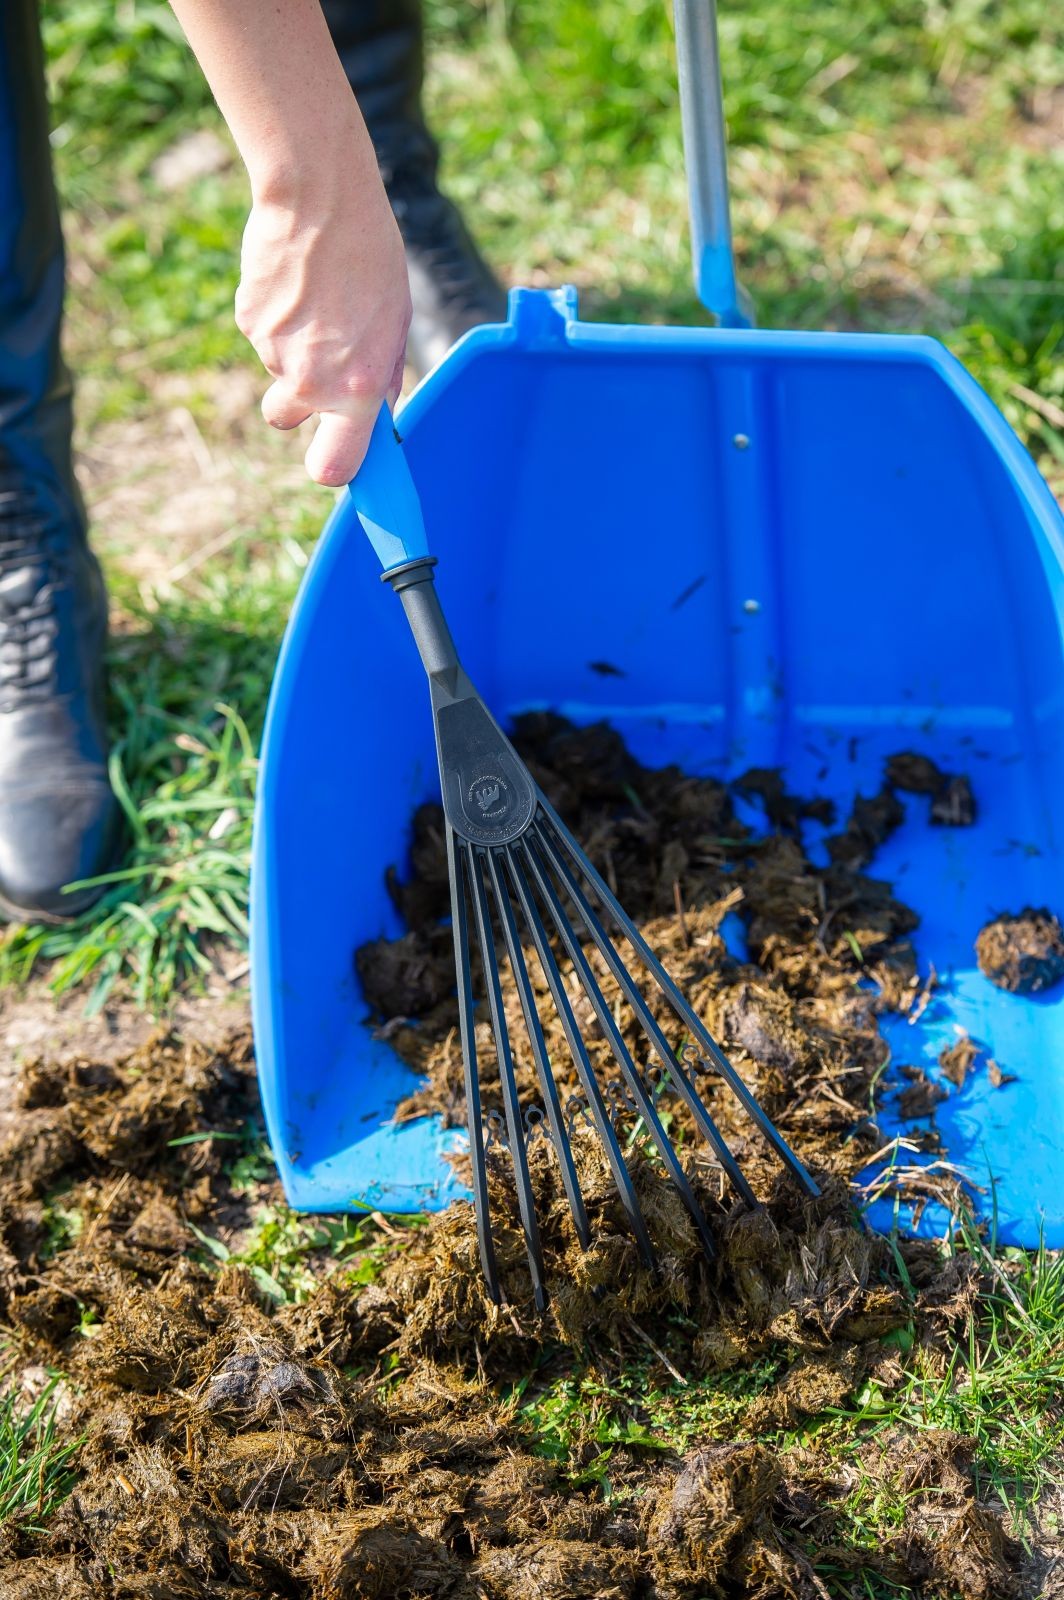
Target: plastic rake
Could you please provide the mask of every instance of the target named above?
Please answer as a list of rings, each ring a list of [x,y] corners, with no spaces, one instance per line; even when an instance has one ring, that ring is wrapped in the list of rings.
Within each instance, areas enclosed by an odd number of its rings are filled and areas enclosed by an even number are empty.
[[[745,1202],[755,1203],[749,1184],[698,1091],[697,1077],[713,1072],[725,1083],[806,1194],[816,1196],[819,1189],[535,783],[464,672],[440,604],[416,491],[390,416],[382,410],[365,463],[350,490],[357,513],[401,601],[429,680],[446,827],[460,1030],[478,1240],[484,1275],[493,1300],[502,1298],[489,1204],[487,1151],[493,1142],[508,1148],[536,1303],[546,1305],[543,1258],[529,1166],[529,1141],[541,1130],[551,1142],[581,1245],[592,1242],[573,1149],[577,1123],[590,1126],[601,1141],[632,1232],[647,1266],[655,1266],[654,1249],[617,1133],[624,1116],[637,1119],[685,1204],[707,1254],[714,1250],[709,1225],[657,1109],[663,1089],[681,1099],[717,1162]],[[502,1105],[485,1113],[477,1049],[471,949],[479,949]],[[581,1092],[561,1097],[538,1008],[528,952],[533,952],[560,1023]],[[503,971],[510,968],[543,1104],[522,1106],[504,1004]],[[617,1073],[603,1084],[593,1064],[558,957],[588,1001]],[[625,1039],[590,957],[594,951],[640,1028],[655,1064],[641,1070]],[[681,1056],[670,1042],[617,943],[625,942],[691,1042]]]

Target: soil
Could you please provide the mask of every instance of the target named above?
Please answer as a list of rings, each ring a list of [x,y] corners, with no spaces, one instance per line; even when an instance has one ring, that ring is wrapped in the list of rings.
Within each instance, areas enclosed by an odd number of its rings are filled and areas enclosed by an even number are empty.
[[[17,1365],[65,1372],[61,1430],[82,1442],[76,1487],[42,1537],[29,1513],[0,1528],[0,1594],[4,1599],[253,1596],[317,1600],[614,1600],[866,1594],[862,1571],[928,1596],[1019,1597],[1023,1552],[976,1493],[971,1441],[934,1429],[903,1438],[872,1431],[852,1461],[828,1457],[814,1429],[784,1450],[779,1436],[873,1380],[885,1390],[903,1380],[898,1339],[946,1377],[984,1286],[974,1260],[914,1239],[894,1246],[859,1226],[849,1181],[878,1147],[875,1086],[887,1058],[877,1018],[927,1003],[909,939],[917,917],[862,868],[901,812],[896,783],[857,803],[819,867],[802,844],[805,817],[833,825],[825,805],[798,800],[768,774],[745,774],[742,793],[759,797],[773,831],[758,835],[741,825],[722,783],[639,767],[615,734],[537,715],[521,722],[517,737],[538,778],[823,1187],[819,1200],[801,1200],[721,1089],[699,1082],[762,1204],[741,1205],[713,1161],[691,1159],[690,1176],[714,1231],[715,1255],[707,1260],[686,1210],[639,1138],[626,1156],[661,1262],[657,1273],[642,1266],[596,1138],[573,1136],[594,1242],[579,1249],[549,1141],[530,1137],[529,1158],[551,1298],[545,1312],[534,1308],[506,1148],[489,1151],[490,1208],[507,1305],[492,1305],[483,1288],[471,1208],[463,1204],[397,1235],[380,1271],[327,1270],[303,1303],[275,1306],[246,1267],[212,1260],[202,1237],[238,1237],[252,1200],[232,1186],[233,1141],[258,1119],[249,1034],[239,1029],[209,1047],[160,1031],[123,1055],[24,1061],[16,1083],[17,1116],[0,1155],[0,1320],[11,1328]],[[409,928],[402,940],[358,953],[378,1025],[428,1080],[403,1110],[463,1118],[450,943],[439,808],[416,814],[410,873],[392,886]],[[681,1457],[634,1439],[613,1448],[606,1477],[593,1428],[562,1457],[546,1454],[520,1404],[560,1376],[593,1373],[606,1385],[648,1360],[661,1386],[759,1368],[731,1416]],[[893,1535],[856,1550],[840,1509],[858,1476],[898,1499],[905,1512]],[[729,913],[742,917],[749,959],[736,960],[720,931]],[[515,1025],[518,1081],[530,1098],[536,1086]],[[682,1105],[670,1101],[673,1134],[686,1154]],[[516,1025],[519,1004],[509,983],[503,998]],[[889,1093],[921,1087],[901,1075]]]
[[[977,937],[976,950],[980,971],[993,983],[1006,991],[1024,995],[1042,992],[1056,985],[1064,976],[1064,930],[1056,916],[1045,909],[1026,908],[1017,914],[1002,914],[985,925]]]

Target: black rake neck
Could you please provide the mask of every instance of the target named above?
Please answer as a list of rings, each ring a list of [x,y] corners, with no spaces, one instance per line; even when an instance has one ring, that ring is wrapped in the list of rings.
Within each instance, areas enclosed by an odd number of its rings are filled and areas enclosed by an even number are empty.
[[[400,599],[425,670],[431,680],[453,697],[456,693],[461,667],[456,647],[440,603],[434,580],[435,557],[423,557],[382,573],[382,581],[388,582]]]
[[[425,557],[384,574],[400,598],[430,684],[443,801],[447,819],[458,836],[467,843],[489,848],[506,846],[519,838],[531,823],[537,801],[534,783],[463,669],[434,585],[434,558]]]

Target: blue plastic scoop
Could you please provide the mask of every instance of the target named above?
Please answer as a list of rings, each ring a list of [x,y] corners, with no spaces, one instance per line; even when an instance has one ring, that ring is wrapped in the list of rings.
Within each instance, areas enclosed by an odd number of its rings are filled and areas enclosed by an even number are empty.
[[[935,966],[940,983],[918,1021],[887,1024],[894,1064],[919,1064],[938,1077],[937,1055],[964,1031],[1016,1081],[995,1089],[986,1071],[972,1071],[935,1112],[946,1155],[978,1189],[979,1210],[1005,1244],[1064,1246],[1064,1009],[1059,990],[1028,997],[999,991],[977,969],[974,940],[988,918],[1029,905],[1064,910],[1064,519],[1027,453],[982,390],[937,341],[920,337],[593,325],[577,319],[575,292],[513,291],[507,325],[473,331],[417,391],[401,414],[402,454],[416,480],[449,620],[469,671],[498,718],[549,707],[583,724],[607,718],[641,761],[726,777],[753,765],[783,767],[795,792],[827,792],[846,814],[856,793],[875,793],[888,755],[913,749],[972,779],[979,812],[972,828],[929,828],[925,800],[907,799],[907,821],[877,855],[875,869],[922,918],[914,940],[922,970]],[[463,1137],[428,1117],[396,1125],[391,1114],[415,1081],[386,1040],[372,1037],[352,955],[361,944],[403,931],[383,883],[386,867],[405,858],[412,809],[438,793],[437,762],[420,664],[396,598],[385,592],[352,495],[345,491],[314,554],[286,635],[272,694],[259,785],[253,873],[253,989],[258,1065],[268,1124],[289,1201],[303,1210],[437,1210],[462,1190],[443,1154]],[[742,314],[721,219],[695,185],[701,284],[712,310]],[[693,87],[712,102],[716,86],[688,48],[685,126]],[[723,141],[711,114],[707,168],[723,170]],[[950,1217],[934,1204],[921,1213],[920,1231],[942,1233]],[[685,31],[708,7],[678,6],[681,47],[691,44]],[[884,1137],[911,1126],[887,1110]],[[871,1216],[889,1228],[894,1208],[885,1201]]]

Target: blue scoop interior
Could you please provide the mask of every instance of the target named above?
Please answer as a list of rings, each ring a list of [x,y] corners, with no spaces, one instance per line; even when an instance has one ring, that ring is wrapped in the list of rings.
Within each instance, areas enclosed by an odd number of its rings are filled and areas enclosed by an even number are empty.
[[[913,943],[941,984],[919,1021],[886,1023],[894,1063],[936,1068],[939,1051],[965,1031],[1017,1080],[998,1089],[978,1070],[935,1113],[948,1158],[966,1173],[1004,1243],[1064,1246],[1064,990],[1026,998],[998,991],[976,969],[974,938],[991,915],[1033,904],[1064,912],[1060,800],[1064,785],[1064,520],[1027,454],[983,392],[938,342],[920,337],[618,327],[580,323],[574,293],[514,290],[508,324],[472,332],[409,401],[399,422],[423,507],[440,593],[467,669],[500,721],[526,708],[553,708],[582,723],[607,718],[641,760],[729,777],[752,765],[784,767],[792,791],[831,795],[845,815],[856,793],[877,791],[886,756],[910,748],[971,779],[979,807],[973,828],[929,827],[926,798],[905,796],[907,819],[872,865],[922,917]],[[387,1043],[371,1036],[352,956],[364,941],[402,932],[383,885],[386,867],[404,861],[414,806],[439,794],[425,681],[404,618],[344,494],[315,552],[289,625],[271,697],[258,799],[253,870],[253,999],[260,1080],[268,1127],[290,1203],[305,1210],[436,1210],[462,1191],[443,1155],[463,1139],[431,1118],[395,1125],[391,1113],[415,1081]],[[930,1205],[916,1226],[941,1234],[949,1217]],[[883,1200],[870,1215],[890,1227],[894,1206]],[[884,1136],[905,1130],[885,1114]]]

